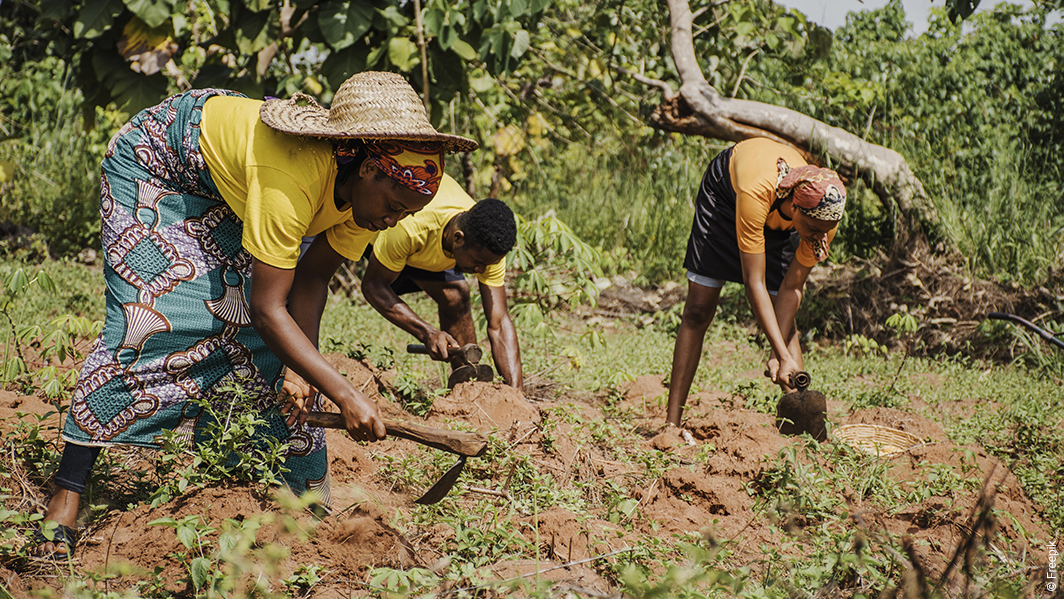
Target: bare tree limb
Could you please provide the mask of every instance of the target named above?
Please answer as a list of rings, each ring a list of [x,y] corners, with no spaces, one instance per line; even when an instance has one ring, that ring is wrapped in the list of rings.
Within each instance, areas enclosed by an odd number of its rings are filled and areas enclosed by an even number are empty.
[[[736,80],[736,82],[730,97],[733,98],[736,96],[741,84],[744,79],[747,68],[750,62],[760,51],[760,49],[755,49],[744,61],[740,72]]]
[[[426,42],[421,12],[421,0],[414,0],[415,7],[416,27],[416,32],[421,62],[421,70],[423,86],[423,90],[422,97],[424,106],[427,113],[431,114],[431,110],[429,92],[428,61],[427,57]]]
[[[618,65],[611,63],[611,67],[620,74],[626,75],[638,82],[646,85],[660,88],[666,100],[671,100],[677,96],[677,92],[666,82],[636,73]]]

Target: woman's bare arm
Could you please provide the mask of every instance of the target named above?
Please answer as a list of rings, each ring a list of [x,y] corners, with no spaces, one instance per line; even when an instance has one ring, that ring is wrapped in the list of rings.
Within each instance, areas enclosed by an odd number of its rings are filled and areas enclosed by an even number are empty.
[[[367,397],[361,393],[319,353],[316,346],[321,317],[327,297],[329,279],[342,260],[322,237],[314,243],[296,270],[276,268],[253,258],[250,305],[253,325],[270,349],[290,368],[323,393],[339,406],[345,420],[345,427],[353,438],[360,440],[376,440],[385,437],[385,428],[376,405]],[[321,260],[303,264],[316,256]],[[291,314],[285,303],[291,304]]]

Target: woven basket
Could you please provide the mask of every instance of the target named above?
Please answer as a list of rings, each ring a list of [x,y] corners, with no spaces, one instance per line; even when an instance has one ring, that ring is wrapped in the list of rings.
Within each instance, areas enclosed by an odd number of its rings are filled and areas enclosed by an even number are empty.
[[[833,435],[838,439],[855,448],[870,454],[885,456],[905,451],[922,442],[920,438],[903,431],[883,426],[868,424],[851,424],[837,427],[833,429]]]

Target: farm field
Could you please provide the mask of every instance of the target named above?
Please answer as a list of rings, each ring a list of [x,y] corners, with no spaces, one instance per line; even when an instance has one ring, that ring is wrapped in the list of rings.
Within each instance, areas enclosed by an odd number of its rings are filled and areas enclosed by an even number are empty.
[[[673,345],[665,310],[650,314],[588,308],[552,313],[544,325],[522,334],[527,395],[497,384],[471,383],[436,391],[446,373],[425,358],[401,353],[407,340],[360,300],[336,294],[326,312],[322,346],[331,362],[374,398],[387,417],[433,426],[482,432],[490,437],[489,452],[468,462],[452,493],[435,506],[413,502],[456,461],[454,456],[392,437],[376,444],[356,443],[337,430],[328,430],[332,512],[326,515],[250,475],[218,479],[205,453],[111,450],[100,460],[84,510],[76,560],[58,564],[23,556],[27,518],[41,510],[57,460],[59,416],[51,400],[10,387],[0,394],[5,532],[0,591],[13,596],[185,596],[218,594],[276,596],[807,596],[965,596],[985,591],[995,596],[1050,596],[1046,589],[1051,544],[1059,541],[1064,515],[1059,486],[1064,433],[1064,389],[1058,379],[1020,366],[955,358],[904,358],[903,352],[808,343],[806,360],[816,388],[827,396],[830,430],[851,424],[880,425],[913,434],[920,443],[902,452],[876,456],[830,436],[826,443],[779,435],[774,417],[778,391],[762,377],[763,352],[744,320],[723,318],[711,329],[686,416],[691,443],[663,426],[667,375]],[[72,289],[92,289],[94,272],[69,264],[74,271],[55,275]],[[69,304],[70,297],[39,297],[34,305],[44,313]],[[103,299],[89,299],[84,314],[98,318]],[[150,473],[169,463],[169,481]]]
[[[771,1],[351,0],[185,2],[8,0],[0,18],[0,597],[127,598],[718,598],[1062,598],[1060,550],[1064,541],[1064,349],[1064,270],[1064,0],[934,2],[915,28],[902,1],[835,3],[837,27]],[[268,422],[232,363],[203,349],[183,412],[217,425],[140,435],[161,449],[110,448],[100,454],[79,507],[74,558],[55,560],[36,556],[62,452],[60,435],[83,364],[105,316],[105,267],[114,270],[112,179],[100,166],[134,115],[180,92],[215,88],[343,117],[348,80],[391,78],[427,128],[474,143],[423,170],[448,174],[472,200],[500,199],[515,215],[516,242],[506,253],[506,302],[520,341],[523,390],[478,381],[447,390],[448,367],[403,350],[414,339],[387,321],[363,299],[360,267],[347,262],[335,274],[317,336],[320,352],[391,419],[485,437],[487,451],[467,460],[396,437],[368,445],[328,429],[329,494],[295,497],[280,481],[285,447],[256,434]],[[708,166],[731,145],[754,138],[780,141],[845,182],[846,209],[829,215],[839,228],[807,280],[795,319],[812,388],[826,398],[827,438],[781,435],[776,416],[781,391],[764,377],[768,349],[740,285],[725,285],[703,347],[681,429],[666,426],[667,388],[688,288],[685,261]],[[320,244],[309,249],[298,277],[264,274],[273,317],[261,310],[263,293],[235,294],[235,269],[220,275],[226,291],[186,301],[203,316],[158,320],[142,309],[153,292],[110,289],[112,315],[126,315],[126,334],[208,323],[265,342],[287,323],[283,300],[316,318],[326,269],[340,261]],[[342,227],[364,228],[355,215],[393,193],[354,193],[349,148],[292,144],[291,152],[259,154],[255,112],[233,128],[232,174],[264,167],[294,176],[319,162],[320,209],[352,207]],[[79,389],[140,385],[144,337],[125,335],[115,357],[124,378],[95,378]],[[212,180],[221,174],[168,138],[137,158]],[[152,220],[158,190],[182,205],[186,184],[138,179],[136,221]],[[219,190],[251,232],[270,223],[245,190]],[[301,217],[307,205],[293,193],[283,252],[294,258],[294,240],[324,230]],[[786,188],[779,155],[757,185],[781,217]],[[289,325],[282,362],[328,371]],[[475,284],[472,315],[480,346],[488,353],[487,319],[499,324],[499,310],[484,312]],[[416,501],[457,471],[451,492],[430,506]],[[226,218],[227,255],[253,248]],[[435,326],[436,304],[407,294],[410,307]],[[190,145],[211,121],[195,109],[187,117]],[[339,400],[356,394],[330,370],[324,384]],[[187,355],[180,355],[172,378],[185,390]],[[332,139],[378,139],[352,127]],[[172,393],[140,394],[134,411]],[[164,256],[143,245],[145,270]],[[113,423],[129,412],[101,400]],[[732,192],[747,187],[736,160]],[[187,156],[156,163],[152,154]],[[304,148],[321,156],[302,165]]]

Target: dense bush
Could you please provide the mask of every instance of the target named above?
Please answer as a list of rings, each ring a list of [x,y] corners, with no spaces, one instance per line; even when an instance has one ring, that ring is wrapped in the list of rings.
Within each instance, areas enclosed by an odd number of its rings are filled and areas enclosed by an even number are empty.
[[[117,127],[114,116],[101,111],[94,122],[86,123],[81,115],[81,93],[69,90],[70,82],[65,65],[57,59],[47,59],[39,63],[25,63],[20,71],[13,72],[0,64],[0,93],[4,134],[0,139],[0,160],[11,164],[6,176],[0,179],[0,223],[25,227],[42,236],[53,255],[68,255],[99,244],[99,167],[109,136]]]

